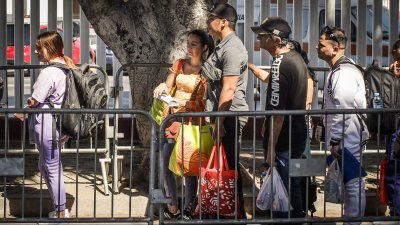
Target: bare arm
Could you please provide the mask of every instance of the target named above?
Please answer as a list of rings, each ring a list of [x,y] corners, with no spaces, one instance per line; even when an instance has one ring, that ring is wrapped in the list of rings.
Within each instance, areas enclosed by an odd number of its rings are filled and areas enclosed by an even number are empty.
[[[314,87],[314,83],[311,77],[309,76],[308,75],[307,86],[308,84],[307,88],[307,92],[306,107],[307,110],[311,109],[312,102],[313,98]]]
[[[164,94],[168,94],[173,86],[174,86],[175,80],[175,74],[171,72],[169,72],[165,83],[162,83],[155,88],[153,94],[154,97],[157,97]]]
[[[276,156],[275,152],[275,148],[281,132],[284,120],[284,116],[274,116],[272,132],[270,132],[270,135],[267,149],[268,149],[266,162],[270,165],[275,165],[275,156]],[[271,143],[273,144],[272,149],[271,147]],[[268,127],[265,129],[269,129]]]
[[[32,97],[29,97],[27,100],[27,106],[26,104],[25,108],[36,108],[39,103],[37,100]],[[28,118],[28,115],[27,114],[19,113],[15,113],[14,116],[18,119],[22,121],[23,121]]]
[[[257,78],[263,82],[266,83],[269,81],[269,72],[268,72],[264,70],[259,68],[253,64],[252,63],[248,63],[248,67]]]
[[[223,85],[219,100],[218,111],[229,111],[229,110],[231,106],[235,91],[239,80],[239,76],[231,75],[227,75],[229,76],[224,76],[222,80],[223,84]],[[219,117],[220,133],[221,137],[222,136],[224,132],[223,127],[223,122],[225,118],[223,117]],[[213,134],[214,140],[217,136],[217,128],[216,126],[217,120],[213,126]]]

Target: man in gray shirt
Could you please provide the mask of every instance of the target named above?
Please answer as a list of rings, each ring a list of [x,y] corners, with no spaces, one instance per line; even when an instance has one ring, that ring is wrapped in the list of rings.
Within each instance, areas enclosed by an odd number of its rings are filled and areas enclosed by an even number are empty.
[[[245,98],[248,75],[247,67],[248,59],[247,51],[243,44],[235,33],[235,28],[237,20],[237,12],[230,4],[217,4],[211,11],[207,21],[209,33],[219,42],[210,58],[203,64],[202,73],[208,81],[206,110],[211,111],[249,111]],[[213,136],[214,140],[220,139],[225,149],[227,159],[230,169],[236,169],[239,175],[238,182],[238,190],[240,209],[240,217],[245,218],[246,216],[243,205],[243,198],[242,185],[238,161],[239,161],[240,146],[242,129],[247,122],[247,117],[239,117],[238,122],[236,127],[236,117],[223,117],[215,118],[211,120],[213,127]]]

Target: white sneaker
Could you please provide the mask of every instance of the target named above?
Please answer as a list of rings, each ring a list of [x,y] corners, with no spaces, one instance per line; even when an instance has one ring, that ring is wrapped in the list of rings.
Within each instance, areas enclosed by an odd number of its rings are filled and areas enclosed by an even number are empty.
[[[51,218],[58,218],[58,212],[56,211],[52,211],[48,213],[48,217]],[[68,209],[65,209],[64,212],[64,216],[61,215],[61,212],[60,214],[60,218],[68,218],[70,217]]]

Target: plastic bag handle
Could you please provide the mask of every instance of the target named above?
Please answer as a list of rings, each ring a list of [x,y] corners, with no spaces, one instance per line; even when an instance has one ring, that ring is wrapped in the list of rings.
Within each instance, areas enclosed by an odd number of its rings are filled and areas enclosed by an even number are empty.
[[[214,161],[213,169],[217,169],[218,167],[218,161],[217,163],[218,158],[217,149],[218,147],[216,143],[213,147],[210,157],[210,159],[207,164],[206,170],[212,169],[211,168],[211,163],[213,163]],[[220,161],[219,167],[221,171],[225,171],[229,170],[229,166],[227,160],[224,148],[221,142],[219,149],[220,149],[221,158],[220,156],[219,163]]]

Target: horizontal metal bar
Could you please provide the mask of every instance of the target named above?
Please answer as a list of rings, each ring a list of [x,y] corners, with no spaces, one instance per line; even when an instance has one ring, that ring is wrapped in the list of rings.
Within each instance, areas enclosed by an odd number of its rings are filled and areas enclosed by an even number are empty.
[[[89,223],[140,223],[150,223],[150,219],[148,218],[117,218],[113,217],[115,218],[50,218],[52,219],[46,218],[10,218],[0,219],[0,223],[14,223],[18,224],[23,223],[47,223],[51,222],[51,224],[58,224],[79,223],[84,223],[82,224]]]
[[[149,115],[147,111],[142,110],[130,109],[57,109],[53,108],[49,109],[31,108],[24,108],[20,109],[14,108],[0,108],[0,115],[3,114],[21,113],[32,114],[53,113],[64,113],[85,114],[137,114],[142,114]]]
[[[363,155],[366,154],[383,154],[385,153],[385,149],[383,148],[381,148],[379,152],[377,149],[369,149],[363,150]],[[324,150],[310,150],[311,155],[324,155],[326,154]],[[242,143],[241,150],[242,154],[244,152],[253,152],[253,150],[254,148],[250,147],[243,147],[243,141]],[[258,147],[260,148],[256,148],[255,149],[256,153],[258,151],[260,152],[264,150],[262,147]]]
[[[322,223],[345,222],[366,222],[389,221],[393,221],[398,222],[400,218],[399,216],[390,217],[382,216],[373,216],[369,217],[357,217],[347,218],[343,217],[321,218],[290,218],[284,219],[280,218],[268,219],[262,219],[236,220],[230,219],[217,220],[215,219],[211,220],[205,219],[207,220],[165,220],[163,224],[261,224],[276,224],[307,223]]]
[[[40,69],[48,67],[50,65],[44,64],[35,64],[37,65],[31,64],[27,64],[25,65],[14,65],[0,66],[0,70],[11,70],[15,69],[16,70],[33,69]],[[91,68],[98,69],[102,69],[102,67],[96,64],[89,64],[90,69]],[[80,67],[82,65],[80,64],[74,64],[78,67]]]
[[[136,152],[137,151],[147,151],[151,148],[150,147],[124,146],[116,146],[117,151],[130,151],[132,150]],[[383,154],[385,153],[385,149],[381,148],[380,151],[371,149],[372,150],[365,150],[364,149],[363,154]],[[24,151],[21,149],[8,149],[6,154],[22,154]],[[79,153],[95,153],[95,149],[87,148],[80,148]],[[78,149],[69,148],[67,149],[62,149],[62,153],[65,154],[76,153]],[[311,155],[326,155],[325,151],[315,150],[311,150]],[[24,154],[38,154],[38,150],[36,149],[26,149]],[[98,154],[104,153],[108,152],[106,148],[98,148],[97,151]],[[250,151],[254,148],[247,147],[242,147],[241,150],[243,152]],[[1,148],[0,153],[0,154],[4,154],[5,150]],[[263,150],[263,148],[259,147],[261,148],[256,148],[256,150]]]
[[[165,63],[128,63],[124,66],[121,67],[123,68],[136,67],[169,67],[173,64]]]
[[[23,154],[21,153],[30,154],[37,154],[39,153],[37,149],[24,149],[26,150],[20,149],[8,149],[6,153],[9,154]],[[87,148],[80,148],[79,151],[79,153],[95,153],[96,151],[95,149]],[[61,152],[62,153],[64,154],[77,153],[77,149],[69,148],[67,149],[62,149]],[[99,154],[106,153],[108,150],[104,148],[97,148],[97,153]],[[1,148],[0,153],[3,154],[4,154],[5,150]]]
[[[21,154],[25,152],[25,154],[37,154],[39,153],[37,149],[25,149],[25,151],[21,149],[8,149],[7,151],[7,155],[12,154]],[[151,148],[140,147],[132,146],[134,147],[128,146],[116,146],[116,150],[121,151],[131,151],[129,150],[138,151],[147,151]],[[96,151],[94,148],[80,148],[78,152],[84,154],[89,153],[95,153]],[[66,148],[68,149],[63,149],[60,151],[64,154],[66,154],[77,153],[77,149],[71,148]],[[97,152],[99,154],[103,154],[109,151],[105,148],[97,148]],[[0,153],[0,154],[4,154],[5,150],[1,148]]]
[[[16,70],[33,69],[39,69],[48,67],[48,65],[10,65],[6,66],[0,66],[0,70]]]
[[[169,119],[184,117],[202,117],[209,116],[213,117],[224,116],[266,116],[289,115],[313,115],[336,114],[377,114],[396,113],[400,113],[400,108],[395,108],[391,109],[340,109],[318,110],[282,110],[260,111],[230,111],[208,112],[193,112],[177,113],[171,114],[163,121],[169,121]],[[21,109],[8,108],[4,109],[0,109],[0,114],[23,113],[31,114],[34,113],[63,113],[86,114],[141,114],[146,116],[150,116],[148,112],[143,110],[129,109],[35,109]]]

